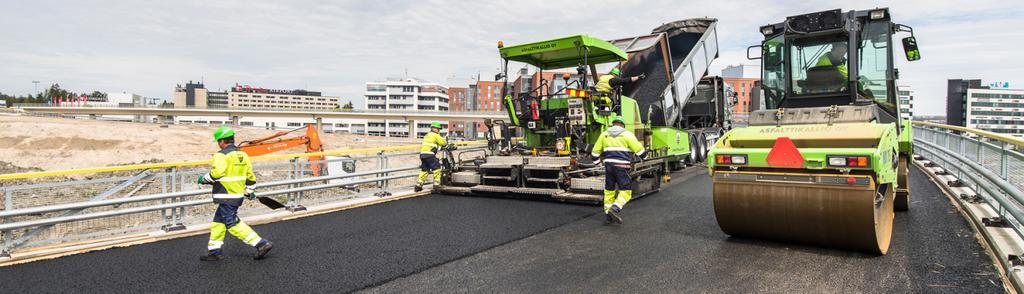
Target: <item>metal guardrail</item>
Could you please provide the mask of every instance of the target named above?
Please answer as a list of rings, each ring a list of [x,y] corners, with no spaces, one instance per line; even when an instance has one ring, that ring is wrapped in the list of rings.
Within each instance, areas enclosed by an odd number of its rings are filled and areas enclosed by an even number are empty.
[[[962,192],[957,197],[962,207],[980,204],[987,207],[985,211],[991,210],[993,217],[982,215],[975,215],[981,222],[979,231],[991,244],[998,260],[1014,285],[1019,288],[1024,284],[1014,267],[1024,265],[1024,249],[1017,246],[1000,246],[1007,241],[991,241],[1009,236],[1018,243],[1024,242],[1024,169],[1024,143],[1022,139],[980,130],[925,122],[913,122],[914,152],[929,162],[925,167],[942,167],[936,175],[950,175],[956,178],[943,184],[951,190],[955,188]],[[986,227],[1007,228],[1013,232],[994,237]]]
[[[0,180],[20,179],[81,174],[152,169],[206,165],[211,164],[211,160],[198,160],[196,161],[191,161],[145,164],[112,166],[108,167],[89,168],[51,171],[17,173],[11,174],[0,174]],[[269,155],[251,157],[251,161],[257,161],[281,159],[287,159],[316,156],[333,156],[365,153],[410,150],[421,148],[421,145],[405,145],[403,146],[385,147],[318,152],[312,153],[304,153]],[[469,145],[486,143],[485,140],[474,141],[452,142],[456,145]]]
[[[209,189],[195,184],[195,177],[207,171],[199,167],[191,170],[181,169],[188,166],[177,163],[168,168],[163,164],[130,166],[121,170],[133,171],[142,168],[143,172],[130,176],[117,176],[76,180],[58,179],[54,182],[31,182],[13,185],[8,182],[0,188],[4,198],[4,208],[0,213],[0,236],[0,256],[9,256],[13,249],[65,241],[89,239],[99,236],[119,235],[158,228],[168,231],[182,230],[185,226],[207,222],[211,211]],[[291,212],[305,210],[303,192],[313,204],[335,202],[356,197],[387,196],[394,182],[399,184],[396,188],[408,188],[415,174],[406,172],[418,169],[418,160],[412,159],[420,152],[388,153],[384,151],[403,150],[420,145],[326,152],[331,154],[370,153],[366,156],[330,159],[320,163],[326,165],[336,161],[358,163],[358,169],[338,174],[312,177],[311,162],[302,159],[312,154],[290,154],[277,156],[292,159],[286,163],[256,165],[254,169],[261,181],[256,186],[260,197],[284,196],[287,210]],[[248,201],[241,213],[266,213],[272,211]],[[477,145],[460,148],[457,152],[475,152],[486,147]],[[60,175],[79,173],[74,170],[56,172]],[[389,161],[399,162],[399,167],[389,166]],[[368,187],[370,193],[360,193],[361,189]],[[283,187],[275,190],[262,191],[272,187]],[[141,190],[149,195],[134,195]],[[187,207],[196,207],[187,212]],[[147,186],[143,179],[152,184]]]

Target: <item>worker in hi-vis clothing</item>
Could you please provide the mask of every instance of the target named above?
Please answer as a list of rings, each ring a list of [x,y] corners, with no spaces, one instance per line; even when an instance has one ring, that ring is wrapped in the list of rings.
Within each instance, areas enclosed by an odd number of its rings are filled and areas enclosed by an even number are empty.
[[[645,78],[645,74],[626,78],[622,77],[619,77],[621,71],[617,68],[612,68],[609,73],[599,77],[594,89],[598,92],[594,97],[595,100],[599,100],[604,102],[606,106],[610,108],[612,105],[611,97],[614,95],[615,87],[623,85],[640,80]]]
[[[830,51],[820,57],[814,67],[834,67],[840,74],[844,80],[848,79],[847,58],[847,54],[848,50],[845,42],[833,42]]]
[[[421,161],[421,168],[414,191],[417,192],[422,191],[423,186],[427,178],[428,174],[432,175],[434,187],[440,186],[441,180],[441,165],[436,155],[439,150],[447,144],[446,140],[439,134],[442,126],[440,122],[431,122],[431,131],[424,136],[421,147],[421,151],[419,156]]]
[[[262,259],[272,248],[272,242],[262,238],[248,225],[237,216],[238,207],[243,203],[243,198],[256,199],[256,195],[253,187],[256,181],[248,155],[237,148],[234,144],[234,130],[225,126],[217,129],[214,134],[214,138],[221,150],[213,155],[212,168],[208,174],[199,177],[198,183],[212,185],[213,200],[218,206],[211,227],[211,233],[208,245],[208,253],[199,259],[206,261],[215,261],[223,259],[221,248],[224,242],[225,233],[229,232],[235,237],[256,249],[254,259]]]
[[[648,154],[640,141],[629,131],[625,129],[624,120],[617,115],[613,120],[613,125],[600,135],[596,142],[591,154],[594,159],[602,159],[605,167],[604,212],[608,223],[622,223],[622,219],[619,214],[626,204],[632,197],[632,181],[629,174],[634,156],[642,160]]]

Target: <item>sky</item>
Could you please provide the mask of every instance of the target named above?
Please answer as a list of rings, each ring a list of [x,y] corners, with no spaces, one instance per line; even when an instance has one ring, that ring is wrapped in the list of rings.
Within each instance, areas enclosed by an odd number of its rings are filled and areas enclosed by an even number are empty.
[[[980,78],[986,83],[998,81],[1009,82],[1012,88],[1024,88],[1024,6],[1018,0],[1004,1],[974,0],[969,2],[944,0],[856,1],[858,6],[842,6],[852,1],[657,1],[552,1],[548,0],[486,1],[449,1],[429,0],[407,1],[186,1],[25,1],[1,0],[0,7],[0,93],[19,95],[34,93],[34,80],[42,88],[54,83],[76,92],[130,92],[149,97],[170,98],[176,84],[202,80],[210,90],[226,89],[237,83],[269,88],[318,90],[362,105],[365,82],[407,76],[442,83],[452,78],[493,77],[500,65],[495,43],[502,39],[508,45],[582,33],[607,39],[644,35],[662,23],[694,17],[718,17],[720,55],[710,70],[713,75],[729,64],[757,64],[757,60],[746,60],[746,47],[760,43],[759,26],[783,21],[786,16],[839,8],[846,10],[890,7],[894,21],[914,27],[923,60],[911,63],[899,58],[900,85],[909,85],[916,91],[915,114],[944,114],[947,78]]]

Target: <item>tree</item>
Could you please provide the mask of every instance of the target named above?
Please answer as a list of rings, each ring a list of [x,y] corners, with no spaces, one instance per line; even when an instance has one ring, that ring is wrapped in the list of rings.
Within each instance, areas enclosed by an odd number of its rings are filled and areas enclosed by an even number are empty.
[[[354,106],[352,102],[350,101],[348,101],[345,105],[341,107],[341,109],[346,110],[353,110],[354,108]]]

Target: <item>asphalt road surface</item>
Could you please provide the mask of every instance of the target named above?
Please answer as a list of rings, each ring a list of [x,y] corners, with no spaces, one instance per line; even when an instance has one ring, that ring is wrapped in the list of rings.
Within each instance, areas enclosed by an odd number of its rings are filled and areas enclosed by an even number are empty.
[[[197,257],[205,251],[205,235],[82,254],[56,259],[0,268],[0,288],[6,293],[68,292],[348,292],[637,292],[887,292],[1004,293],[997,274],[966,222],[923,173],[913,169],[911,212],[897,213],[892,248],[884,256],[728,237],[717,228],[711,205],[711,182],[702,172],[664,187],[662,192],[633,202],[625,210],[626,225],[604,226],[597,207],[549,202],[431,195],[279,223],[256,226],[257,232],[275,242],[275,249],[266,260],[252,261],[251,250],[229,236],[225,248],[228,259],[213,263],[200,262]]]

